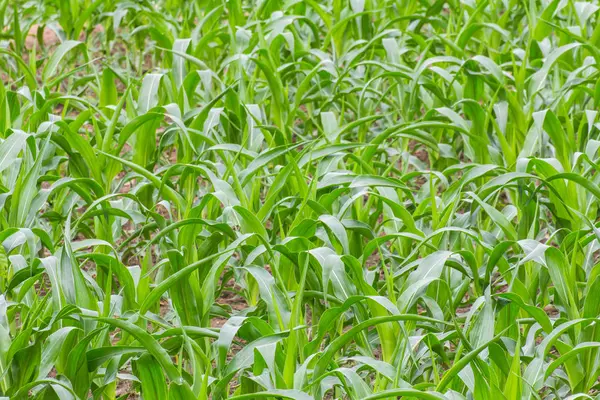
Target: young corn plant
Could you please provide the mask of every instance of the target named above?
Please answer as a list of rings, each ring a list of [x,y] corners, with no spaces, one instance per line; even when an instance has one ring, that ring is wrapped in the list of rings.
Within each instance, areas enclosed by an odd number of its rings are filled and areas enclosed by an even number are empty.
[[[435,1],[379,0],[271,1],[91,0],[0,0],[0,395],[12,399],[399,399],[600,399],[600,223],[598,206],[600,198],[600,4],[596,1],[531,0]]]

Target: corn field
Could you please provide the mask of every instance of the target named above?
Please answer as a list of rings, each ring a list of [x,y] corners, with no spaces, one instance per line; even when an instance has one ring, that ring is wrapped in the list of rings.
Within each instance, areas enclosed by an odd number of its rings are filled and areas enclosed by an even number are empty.
[[[0,398],[53,400],[90,399],[198,400],[293,399],[418,399],[433,400],[600,399],[600,1],[557,0],[0,0]]]

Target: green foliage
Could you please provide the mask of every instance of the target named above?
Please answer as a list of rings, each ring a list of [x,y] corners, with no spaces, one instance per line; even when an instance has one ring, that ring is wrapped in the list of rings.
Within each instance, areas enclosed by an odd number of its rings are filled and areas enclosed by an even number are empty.
[[[0,396],[16,399],[395,399],[600,399],[600,223],[598,206],[600,197],[600,3],[551,0],[414,1],[398,0],[214,1],[0,0]]]

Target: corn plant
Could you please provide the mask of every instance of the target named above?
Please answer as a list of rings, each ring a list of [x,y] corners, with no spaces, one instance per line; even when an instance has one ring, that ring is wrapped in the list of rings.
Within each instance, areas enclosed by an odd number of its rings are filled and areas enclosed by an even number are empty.
[[[600,204],[600,2],[553,0],[326,0],[322,1],[242,0],[0,0],[0,395],[12,399],[399,399],[600,399]]]

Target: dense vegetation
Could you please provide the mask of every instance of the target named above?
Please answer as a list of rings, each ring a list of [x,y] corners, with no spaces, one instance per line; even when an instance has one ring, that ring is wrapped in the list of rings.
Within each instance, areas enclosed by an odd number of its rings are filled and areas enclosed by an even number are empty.
[[[0,393],[12,399],[168,399],[522,399],[594,398],[600,387],[600,262],[599,186],[600,24],[599,2],[500,0],[301,0],[163,0],[0,0]]]

